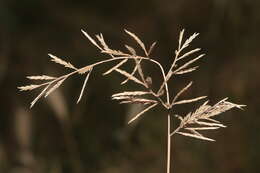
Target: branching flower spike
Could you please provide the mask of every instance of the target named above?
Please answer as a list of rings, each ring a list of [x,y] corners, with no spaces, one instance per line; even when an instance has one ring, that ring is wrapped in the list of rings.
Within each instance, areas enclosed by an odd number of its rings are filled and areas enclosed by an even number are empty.
[[[75,67],[72,63],[66,61],[56,56],[49,54],[52,61],[70,70],[67,74],[57,77],[47,75],[29,76],[27,78],[32,81],[39,80],[42,84],[31,84],[24,86],[18,87],[20,91],[30,91],[38,88],[42,88],[42,90],[31,103],[32,108],[40,98],[48,96],[63,84],[65,80],[74,75],[83,75],[85,78],[77,102],[80,102],[86,89],[87,83],[91,78],[94,68],[100,65],[110,63],[116,63],[103,73],[104,76],[113,73],[118,73],[126,78],[120,83],[125,85],[130,81],[142,87],[142,90],[124,91],[112,95],[112,100],[116,100],[123,104],[139,104],[144,105],[144,109],[127,122],[132,123],[141,118],[141,116],[159,105],[160,105],[169,112],[167,115],[167,155],[166,172],[170,173],[171,157],[171,147],[172,137],[176,134],[207,141],[214,141],[214,139],[204,136],[200,133],[206,130],[215,130],[226,126],[214,118],[218,115],[233,108],[241,109],[246,105],[241,105],[229,102],[227,98],[220,101],[212,106],[208,104],[209,101],[204,102],[201,106],[194,111],[192,111],[183,116],[177,114],[174,110],[176,105],[180,105],[197,102],[206,98],[206,96],[199,96],[187,99],[182,99],[182,95],[192,86],[193,82],[190,82],[176,93],[173,96],[168,85],[173,76],[187,74],[193,72],[198,69],[198,65],[194,65],[199,60],[204,57],[204,54],[199,54],[200,48],[188,50],[189,45],[197,38],[199,34],[195,33],[186,39],[184,35],[184,30],[180,31],[177,50],[176,48],[174,58],[169,58],[171,65],[167,71],[159,61],[155,58],[151,57],[152,52],[156,45],[156,42],[152,43],[149,49],[137,35],[125,29],[126,34],[131,37],[142,50],[142,55],[137,55],[137,51],[129,45],[125,45],[126,51],[110,49],[101,33],[94,38],[82,29],[82,32],[87,38],[102,54],[106,54],[108,58],[101,61],[90,64],[80,68]],[[159,74],[162,81],[156,90],[153,86],[155,80],[150,76],[147,76],[142,67],[144,63],[149,63],[160,68]],[[124,64],[134,63],[133,70],[129,71],[122,68]],[[179,125],[174,129],[171,124],[173,119],[179,121]]]

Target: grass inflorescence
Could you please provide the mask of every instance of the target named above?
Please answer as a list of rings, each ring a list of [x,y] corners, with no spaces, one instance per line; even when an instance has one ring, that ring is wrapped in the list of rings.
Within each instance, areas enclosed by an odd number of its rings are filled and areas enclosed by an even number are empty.
[[[81,100],[90,76],[93,75],[93,71],[96,67],[113,61],[115,64],[102,74],[105,76],[113,72],[126,77],[120,84],[125,85],[129,82],[133,82],[137,85],[141,86],[143,90],[123,91],[112,95],[112,99],[119,101],[120,104],[140,104],[144,105],[143,110],[131,118],[128,122],[130,124],[152,109],[160,105],[168,111],[167,118],[167,173],[170,173],[171,157],[171,148],[172,136],[177,134],[202,140],[211,141],[215,140],[205,136],[200,132],[207,130],[215,130],[226,126],[214,118],[218,115],[233,108],[237,108],[241,109],[246,105],[241,105],[230,102],[227,98],[223,99],[215,104],[210,106],[208,99],[197,108],[186,115],[179,115],[174,110],[175,105],[180,105],[194,103],[206,99],[206,96],[199,96],[187,99],[181,99],[183,94],[192,86],[193,82],[191,81],[174,95],[172,96],[168,84],[170,80],[174,79],[173,76],[177,76],[193,72],[198,69],[198,65],[193,65],[199,60],[204,57],[204,54],[197,54],[202,50],[199,48],[188,50],[191,43],[200,34],[196,33],[184,40],[184,29],[180,32],[178,44],[174,57],[170,59],[171,66],[167,71],[160,62],[155,58],[151,56],[153,50],[156,45],[156,41],[147,47],[140,38],[135,34],[125,29],[126,34],[133,39],[143,52],[143,55],[137,55],[137,51],[129,45],[125,45],[126,51],[111,49],[107,44],[102,34],[95,35],[95,38],[90,36],[88,33],[82,30],[82,32],[93,45],[103,54],[107,55],[109,58],[80,68],[75,67],[73,64],[51,54],[49,56],[53,62],[58,64],[70,70],[67,74],[57,77],[47,75],[31,76],[27,76],[27,79],[41,81],[41,84],[34,84],[18,87],[21,91],[30,91],[38,88],[42,88],[42,90],[31,103],[32,108],[41,97],[46,97],[62,85],[65,80],[74,75],[81,75],[85,77],[77,102],[78,104]],[[156,65],[160,70],[159,74],[162,82],[156,90],[153,86],[153,81],[157,81],[150,76],[146,76],[142,67],[143,63],[150,63]],[[123,65],[128,63],[134,63],[134,68],[130,71],[123,70]],[[171,124],[173,119],[180,122],[174,130]]]

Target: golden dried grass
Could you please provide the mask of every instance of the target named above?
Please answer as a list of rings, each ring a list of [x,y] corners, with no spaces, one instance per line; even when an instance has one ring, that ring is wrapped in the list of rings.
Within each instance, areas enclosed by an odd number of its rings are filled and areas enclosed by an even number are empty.
[[[42,96],[46,97],[60,87],[66,79],[74,75],[74,74],[85,75],[85,78],[78,98],[77,103],[81,100],[92,71],[96,66],[111,62],[115,62],[117,63],[102,74],[105,75],[116,72],[125,77],[125,80],[120,84],[125,84],[129,81],[131,81],[138,85],[142,86],[144,90],[129,91],[125,91],[112,95],[112,99],[125,104],[143,104],[145,108],[128,122],[129,124],[135,121],[147,112],[158,105],[162,105],[168,112],[168,120],[167,124],[168,128],[167,135],[167,173],[170,173],[171,147],[171,137],[175,134],[179,134],[185,136],[208,141],[215,141],[215,140],[202,135],[200,131],[211,130],[215,130],[226,126],[217,120],[213,119],[216,116],[231,109],[236,108],[242,109],[245,105],[234,104],[224,99],[212,106],[208,104],[208,101],[204,102],[200,107],[193,112],[191,111],[184,116],[177,115],[174,111],[175,105],[179,105],[197,102],[207,97],[205,96],[200,96],[190,99],[178,100],[191,86],[193,82],[191,82],[180,90],[172,97],[170,97],[170,91],[168,85],[169,80],[175,75],[180,75],[193,72],[198,69],[198,66],[189,67],[204,56],[204,54],[195,55],[202,49],[197,48],[184,52],[199,34],[195,33],[185,40],[184,39],[184,30],[181,31],[179,35],[178,46],[175,51],[175,55],[171,63],[170,69],[166,70],[161,63],[156,60],[156,58],[150,58],[151,54],[157,42],[153,42],[147,51],[145,44],[142,41],[137,35],[125,29],[125,31],[131,38],[135,40],[137,44],[144,52],[144,56],[137,55],[136,51],[133,47],[126,45],[125,46],[129,53],[119,50],[111,49],[106,43],[102,34],[96,35],[97,41],[82,29],[81,31],[93,45],[99,49],[101,53],[108,55],[110,58],[86,66],[81,68],[77,68],[69,62],[50,54],[51,60],[52,61],[72,70],[73,71],[59,77],[54,77],[46,75],[32,76],[26,77],[31,80],[38,80],[44,82],[41,84],[34,84],[18,87],[19,91],[28,91],[43,87],[44,87],[40,93],[31,103],[31,108]],[[146,76],[143,72],[142,63],[151,63],[159,67],[162,81],[157,90],[154,90],[152,81],[156,81],[150,76]],[[130,72],[122,69],[122,65],[130,62],[134,62],[134,69]],[[172,117],[181,122],[179,124],[174,130],[171,126]]]

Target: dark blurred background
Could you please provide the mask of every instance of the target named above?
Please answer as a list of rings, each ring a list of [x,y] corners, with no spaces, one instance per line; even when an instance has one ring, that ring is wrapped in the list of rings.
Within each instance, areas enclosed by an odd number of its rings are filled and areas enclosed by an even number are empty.
[[[201,95],[208,95],[213,104],[222,98],[229,97],[232,102],[248,105],[244,111],[233,110],[221,115],[218,119],[229,127],[205,134],[217,140],[211,143],[176,135],[173,139],[172,172],[178,173],[260,173],[260,136],[259,79],[260,51],[259,47],[260,35],[260,0],[202,0],[198,1],[166,0],[121,1],[117,0],[106,1],[96,0],[55,1],[39,0],[0,0],[0,91],[1,95],[0,112],[0,172],[7,173],[83,173],[87,172],[106,173],[151,173],[166,172],[166,118],[159,108],[146,114],[135,124],[128,126],[127,122],[130,114],[141,108],[137,106],[120,105],[116,102],[110,100],[111,94],[124,90],[119,84],[123,78],[118,74],[113,74],[108,77],[102,77],[102,73],[108,66],[98,68],[90,78],[84,98],[80,104],[75,104],[84,78],[76,76],[66,81],[63,86],[46,99],[42,99],[30,110],[29,105],[40,90],[24,93],[18,91],[17,86],[29,84],[25,76],[31,75],[46,74],[57,76],[65,73],[64,68],[50,62],[47,54],[51,53],[71,62],[79,67],[104,58],[92,44],[81,34],[80,29],[85,29],[91,34],[103,33],[107,41],[113,48],[122,49],[125,42],[133,46],[133,41],[123,32],[124,28],[136,33],[149,45],[154,41],[159,42],[153,55],[168,68],[172,59],[177,44],[179,32],[182,28],[186,28],[186,36],[195,32],[200,32],[199,39],[195,40],[193,46],[202,47],[206,57],[199,62],[200,69],[172,86],[179,88],[192,79],[195,83],[189,97]],[[156,69],[147,67],[145,70],[156,73]],[[186,112],[186,108],[179,108],[181,112]]]

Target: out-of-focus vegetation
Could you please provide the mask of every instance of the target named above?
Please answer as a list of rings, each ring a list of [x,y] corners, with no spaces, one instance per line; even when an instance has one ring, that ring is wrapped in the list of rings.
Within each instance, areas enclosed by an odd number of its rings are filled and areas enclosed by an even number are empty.
[[[132,43],[123,32],[124,27],[137,34],[148,44],[158,40],[154,55],[160,57],[159,61],[167,67],[177,45],[178,33],[182,28],[186,28],[187,33],[200,32],[200,37],[195,42],[196,46],[202,47],[207,56],[200,63],[200,69],[191,75],[195,83],[191,94],[201,94],[208,95],[213,102],[227,96],[234,102],[248,105],[244,111],[232,111],[218,117],[229,127],[207,135],[212,136],[217,140],[214,144],[178,136],[173,139],[174,150],[172,156],[173,172],[182,173],[193,172],[230,173],[259,172],[260,146],[259,129],[260,131],[259,101],[260,95],[258,91],[260,80],[258,79],[260,59],[259,43],[260,37],[260,1],[254,0],[212,0],[190,1],[175,0],[111,1],[67,1],[1,0],[0,5],[0,88],[1,93],[0,116],[0,172],[15,173],[82,173],[89,172],[112,173],[122,172],[127,173],[137,172],[152,173],[163,172],[165,168],[166,150],[166,117],[161,116],[160,108],[148,116],[144,116],[139,122],[131,126],[127,126],[127,121],[131,112],[139,108],[134,106],[130,107],[119,105],[110,99],[110,94],[123,90],[119,84],[122,79],[118,74],[112,74],[110,79],[102,77],[102,73],[107,67],[100,67],[95,77],[90,78],[87,93],[80,104],[76,105],[77,97],[84,79],[76,77],[67,81],[62,87],[48,98],[37,103],[33,109],[29,110],[29,104],[38,92],[27,94],[19,93],[16,87],[22,85],[26,82],[25,76],[36,74],[50,74],[56,76],[64,73],[64,69],[49,62],[48,53],[52,53],[72,62],[79,67],[103,58],[81,33],[79,29],[85,29],[91,34],[102,32],[115,48],[121,48],[122,41]],[[172,83],[173,87],[180,88],[186,82],[184,77],[183,83]],[[186,112],[186,108],[179,107],[180,111]]]

